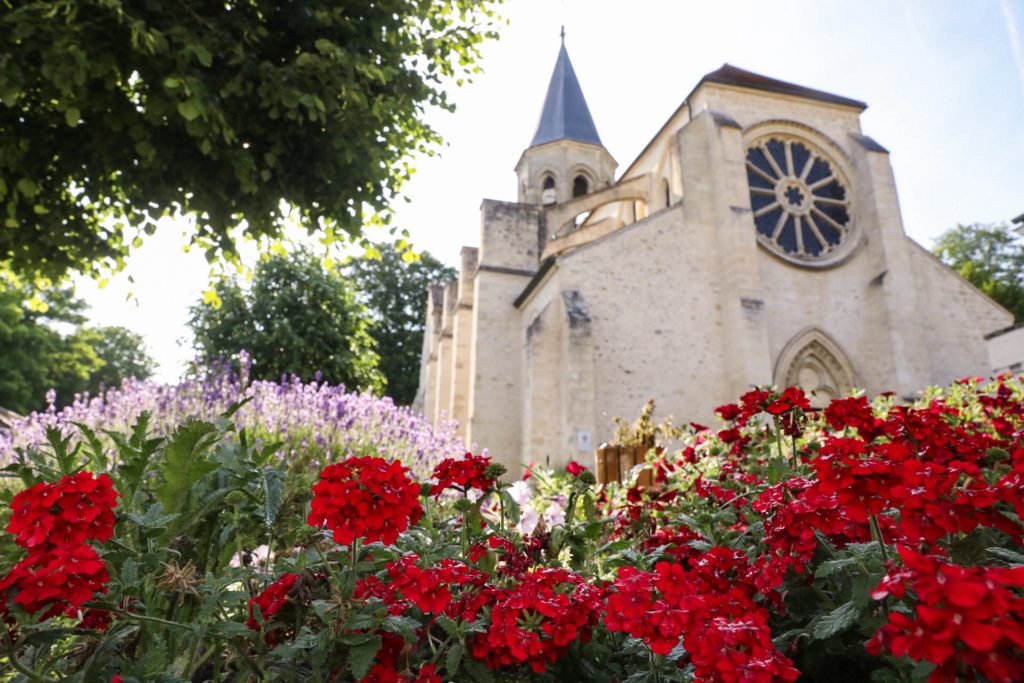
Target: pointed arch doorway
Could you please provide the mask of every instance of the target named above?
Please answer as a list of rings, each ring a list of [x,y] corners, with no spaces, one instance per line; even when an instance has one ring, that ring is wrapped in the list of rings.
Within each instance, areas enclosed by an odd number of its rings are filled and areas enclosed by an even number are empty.
[[[776,364],[775,383],[780,389],[789,386],[798,386],[807,394],[813,407],[822,408],[832,400],[848,394],[854,388],[855,374],[852,365],[843,351],[827,334],[818,329],[809,329],[795,336],[784,348]]]

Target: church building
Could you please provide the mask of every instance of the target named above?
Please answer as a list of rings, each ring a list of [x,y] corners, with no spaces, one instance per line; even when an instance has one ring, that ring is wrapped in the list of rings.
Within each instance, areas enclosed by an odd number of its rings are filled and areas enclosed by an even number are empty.
[[[603,145],[563,42],[550,82],[535,136],[516,164],[518,202],[483,200],[479,248],[463,247],[458,280],[433,287],[429,293],[419,401],[431,421],[456,420],[468,446],[475,443],[517,474],[520,462],[581,460],[613,435],[615,415],[632,421],[648,399],[656,399],[659,416],[673,415],[677,423],[717,424],[712,411],[756,385],[801,386],[818,406],[855,388],[912,398],[923,387],[990,372],[986,335],[1012,326],[1010,314],[905,235],[888,151],[860,129],[863,102],[765,77],[727,64],[703,77],[633,162],[616,177],[617,163]]]

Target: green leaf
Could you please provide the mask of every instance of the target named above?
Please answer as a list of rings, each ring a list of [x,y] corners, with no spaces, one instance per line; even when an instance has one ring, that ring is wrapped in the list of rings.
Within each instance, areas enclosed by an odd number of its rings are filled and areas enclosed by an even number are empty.
[[[136,513],[128,513],[124,516],[145,530],[153,529],[164,528],[172,521],[181,515],[178,513],[164,514],[163,504],[160,502],[155,502],[149,506],[144,514],[140,515]]]
[[[75,127],[79,124],[81,118],[79,108],[71,107],[65,111],[65,120],[68,126]]]
[[[1024,566],[1024,554],[1019,553],[1005,548],[997,547],[992,547],[987,549],[987,552],[991,555],[1007,562],[1013,567]]]
[[[164,462],[162,467],[163,481],[155,490],[158,499],[168,513],[179,512],[187,507],[190,488],[204,476],[217,468],[216,464],[209,459],[210,446],[219,435],[213,423],[190,419],[182,423],[171,437],[165,448]]]
[[[28,178],[21,178],[16,185],[17,188],[20,193],[27,198],[34,198],[38,193],[38,186],[34,181]]]
[[[826,561],[821,563],[815,572],[815,578],[824,578],[830,576],[843,569],[857,564],[857,559],[852,557],[845,557],[839,559]]]
[[[188,121],[193,121],[203,114],[203,108],[200,102],[197,98],[190,98],[190,99],[180,102],[177,108],[180,115]]]
[[[354,678],[358,680],[365,678],[373,664],[374,659],[381,645],[381,640],[379,636],[374,635],[365,642],[361,644],[350,647],[349,652],[349,668]]]
[[[815,625],[813,635],[815,639],[826,639],[838,634],[850,627],[854,622],[860,611],[851,600],[843,604],[821,617]]]
[[[399,634],[408,642],[416,642],[416,630],[420,627],[420,623],[414,619],[404,616],[388,616],[381,625],[384,630]]]
[[[449,617],[442,614],[437,617],[437,624],[440,625],[447,635],[455,637],[458,632],[458,626],[456,622]]]
[[[449,650],[446,656],[445,665],[446,671],[449,676],[456,677],[462,657],[463,649],[461,644],[454,644]]]
[[[262,472],[261,482],[264,494],[263,510],[264,522],[268,528],[274,524],[284,496],[284,481],[281,472],[275,468],[267,467]]]

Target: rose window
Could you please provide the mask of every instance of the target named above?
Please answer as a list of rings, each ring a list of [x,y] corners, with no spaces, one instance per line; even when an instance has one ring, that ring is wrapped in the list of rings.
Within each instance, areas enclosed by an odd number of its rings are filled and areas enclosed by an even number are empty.
[[[848,235],[851,225],[848,194],[843,181],[831,163],[810,147],[798,141],[770,138],[756,144],[747,151],[746,162],[752,212],[760,241],[774,251],[788,257],[803,261],[821,260],[833,255]]]

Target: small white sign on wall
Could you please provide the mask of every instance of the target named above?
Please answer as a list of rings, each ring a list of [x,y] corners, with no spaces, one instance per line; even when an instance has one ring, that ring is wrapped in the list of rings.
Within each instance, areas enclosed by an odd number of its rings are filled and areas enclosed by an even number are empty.
[[[592,451],[593,449],[592,436],[590,431],[582,430],[577,430],[576,434],[577,438],[577,445],[578,451]]]

